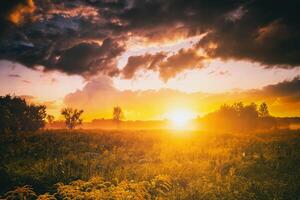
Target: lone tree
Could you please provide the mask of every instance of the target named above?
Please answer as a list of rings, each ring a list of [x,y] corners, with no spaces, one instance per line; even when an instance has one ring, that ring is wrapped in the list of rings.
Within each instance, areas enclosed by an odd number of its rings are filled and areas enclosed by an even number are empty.
[[[265,117],[269,117],[270,115],[267,104],[264,102],[259,106],[258,113],[259,113],[259,117],[263,117],[264,118]]]
[[[113,120],[118,121],[120,121],[123,117],[123,112],[121,108],[122,107],[117,106],[113,108]]]
[[[0,132],[6,132],[29,131],[35,131],[40,128],[44,127],[45,123],[46,111],[46,106],[42,105],[27,104],[25,100],[19,97],[15,97],[8,95],[4,96],[0,96]]]
[[[83,112],[83,110],[79,110],[70,108],[65,108],[63,109],[62,109],[61,113],[64,117],[65,119],[65,123],[68,128],[71,129],[75,128],[76,126],[82,124],[82,119],[80,117]]]

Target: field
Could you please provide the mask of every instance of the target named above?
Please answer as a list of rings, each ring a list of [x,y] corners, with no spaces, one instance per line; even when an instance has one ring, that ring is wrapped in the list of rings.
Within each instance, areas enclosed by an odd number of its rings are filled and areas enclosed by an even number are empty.
[[[300,199],[300,131],[285,130],[265,133],[209,133],[193,131],[90,131],[65,131],[41,131],[37,133],[26,133],[15,135],[2,135],[0,146],[0,178],[0,185],[2,198],[21,199],[82,199],[184,199],[188,200],[199,199],[260,199],[265,200]]]

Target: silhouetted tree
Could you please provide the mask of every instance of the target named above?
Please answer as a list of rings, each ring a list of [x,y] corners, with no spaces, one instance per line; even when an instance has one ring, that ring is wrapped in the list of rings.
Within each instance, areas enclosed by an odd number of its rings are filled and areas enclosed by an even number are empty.
[[[236,122],[240,123],[239,126],[240,124],[239,130],[247,131],[251,130],[255,130],[257,126],[258,122],[258,115],[257,106],[255,103],[251,103],[251,104],[244,106],[242,110],[240,111],[239,116],[239,121]]]
[[[47,115],[46,118],[48,123],[48,127],[51,128],[53,123],[55,119],[53,115]]]
[[[8,131],[9,131],[11,127],[10,127],[12,123],[12,116],[10,111],[8,107],[4,105],[3,106],[1,101],[0,108],[0,129],[1,133]]]
[[[264,102],[259,106],[259,108],[258,112],[260,117],[269,117],[270,116],[267,104]]]
[[[260,119],[260,124],[259,124],[261,129],[277,129],[277,122],[276,118],[270,115],[267,104],[264,101],[259,107],[258,112]]]
[[[117,106],[113,108],[113,120],[118,121],[120,121],[123,117],[123,112],[121,108],[122,107]]]
[[[55,118],[54,117],[53,115],[47,115],[47,117],[46,118],[48,123],[51,124],[53,123]]]
[[[244,108],[244,104],[241,102],[236,102],[231,106],[234,111],[238,113],[242,113],[241,112]]]
[[[80,117],[83,112],[84,112],[83,110],[79,110],[70,108],[65,108],[63,109],[62,109],[61,113],[65,118],[65,123],[68,128],[71,129],[75,128],[76,126],[82,124],[82,119]]]
[[[266,103],[262,103],[257,110],[257,106],[254,102],[245,106],[242,102],[238,102],[230,105],[225,104],[221,106],[219,110],[208,114],[204,117],[203,122],[205,126],[209,129],[224,131],[251,131],[259,128],[262,129],[270,129],[276,127],[276,122],[275,118],[270,116],[267,105]]]
[[[6,132],[29,131],[35,131],[40,128],[44,127],[45,123],[46,111],[46,106],[42,105],[36,105],[32,104],[28,105],[25,100],[19,97],[13,97],[9,95],[0,97],[0,132]]]

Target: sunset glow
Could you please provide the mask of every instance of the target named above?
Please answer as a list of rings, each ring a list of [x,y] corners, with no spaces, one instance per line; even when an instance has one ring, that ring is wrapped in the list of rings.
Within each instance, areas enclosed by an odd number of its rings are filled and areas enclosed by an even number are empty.
[[[195,113],[192,112],[188,110],[184,109],[179,109],[171,111],[166,115],[169,120],[171,120],[172,124],[173,127],[171,128],[178,129],[189,129],[192,127],[189,127],[189,122],[196,117]]]
[[[216,199],[231,200],[255,199],[259,200],[300,199],[300,13],[300,0],[275,1],[271,0],[0,0],[0,159],[0,199],[19,199],[38,200],[45,199],[134,200]]]
[[[42,3],[36,0],[28,0],[3,3],[3,14],[0,22],[7,28],[1,29],[0,52],[0,95],[10,94],[23,97],[32,103],[46,104],[48,113],[54,115],[57,119],[61,119],[60,110],[65,107],[72,107],[84,110],[84,122],[103,118],[108,119],[112,117],[111,109],[118,104],[124,109],[124,120],[164,120],[164,115],[179,106],[188,108],[195,115],[203,116],[211,112],[223,104],[228,104],[238,101],[259,103],[267,102],[274,116],[300,116],[299,86],[300,72],[299,52],[297,45],[289,44],[298,44],[297,29],[286,16],[263,19],[260,15],[251,16],[256,10],[256,3],[233,5],[218,9],[218,15],[214,15],[216,6],[206,3],[183,1],[180,8],[172,2],[157,1],[143,2],[131,1],[97,4],[92,1],[56,2]],[[176,124],[180,124],[187,120],[180,119]],[[149,13],[139,15],[150,9]],[[112,5],[121,3],[116,8]],[[156,16],[151,12],[157,12]]]

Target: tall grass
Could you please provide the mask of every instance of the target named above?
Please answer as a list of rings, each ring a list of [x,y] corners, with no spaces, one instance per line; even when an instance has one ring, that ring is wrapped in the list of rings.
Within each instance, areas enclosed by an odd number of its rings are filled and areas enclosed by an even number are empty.
[[[245,134],[233,133],[211,133],[179,131],[57,131],[44,131],[37,133],[25,133],[17,135],[1,135],[0,146],[1,165],[0,172],[0,186],[2,196],[13,194],[24,185],[30,185],[35,194],[32,198],[47,199],[55,199],[72,198],[77,196],[83,199],[110,199],[281,199],[300,199],[300,136],[299,131],[280,131],[268,133],[249,133]]]

